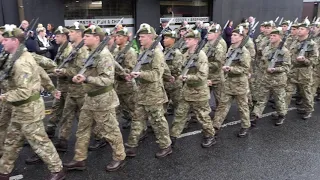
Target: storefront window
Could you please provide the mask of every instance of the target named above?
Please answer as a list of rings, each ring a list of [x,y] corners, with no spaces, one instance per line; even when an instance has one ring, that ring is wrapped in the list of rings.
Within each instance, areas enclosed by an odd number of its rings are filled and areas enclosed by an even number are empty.
[[[208,17],[209,15],[208,0],[181,0],[177,1],[171,0],[163,0],[161,1],[160,2],[160,11],[161,17],[165,18],[166,17],[171,17],[173,12],[175,17]]]

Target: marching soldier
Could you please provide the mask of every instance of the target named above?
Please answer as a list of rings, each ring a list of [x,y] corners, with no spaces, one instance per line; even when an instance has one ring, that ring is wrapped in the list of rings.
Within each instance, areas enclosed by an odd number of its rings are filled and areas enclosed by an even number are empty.
[[[265,37],[264,30],[265,32],[265,26],[266,22],[262,22],[264,23],[261,23],[260,28],[260,33],[256,39],[255,40],[256,47],[259,47],[262,39]]]
[[[290,20],[286,20],[282,22],[281,25],[283,33],[287,32],[289,25],[291,22]]]
[[[295,88],[298,87],[302,97],[302,108],[298,108],[298,113],[303,114],[302,119],[306,120],[312,117],[312,113],[314,110],[314,98],[312,90],[313,76],[313,66],[317,65],[319,53],[317,44],[309,38],[310,28],[310,22],[307,20],[299,25],[298,35],[298,39],[292,44],[290,49],[292,61],[292,67],[288,76],[289,78],[288,84],[286,90],[287,95],[286,98],[286,102],[287,108],[290,104],[292,95],[295,91]]]
[[[132,78],[136,78],[139,83],[136,100],[137,104],[135,110],[134,116],[132,119],[131,129],[126,146],[128,147],[126,151],[128,157],[132,157],[136,156],[139,139],[144,129],[148,116],[150,116],[149,120],[154,132],[160,147],[160,151],[156,153],[156,158],[161,158],[166,156],[172,153],[170,136],[169,131],[168,123],[164,116],[163,104],[167,102],[168,100],[164,87],[163,83],[164,63],[164,56],[159,46],[157,46],[154,50],[152,59],[150,59],[151,62],[141,65],[141,72],[131,72],[130,76],[126,76],[127,80],[131,80]],[[140,43],[144,50],[148,50],[154,42],[155,32],[153,28],[148,24],[142,23],[138,31],[139,39]]]
[[[81,84],[77,84],[71,81],[72,77],[76,75],[84,66],[84,61],[82,61],[88,57],[88,51],[86,46],[82,46],[77,52],[74,58],[69,61],[60,69],[55,69],[55,73],[59,76],[64,76],[68,78],[69,82],[68,90],[66,99],[60,124],[61,124],[59,131],[59,140],[57,144],[55,144],[57,150],[63,152],[67,151],[68,145],[68,141],[72,132],[72,125],[76,116],[77,112],[80,112],[81,106],[82,108],[84,102],[85,92]],[[72,25],[68,31],[66,28],[59,28],[55,31],[56,39],[58,42],[60,38],[69,36],[70,40],[72,43],[72,48],[75,49],[81,42],[83,38],[83,33],[85,29],[84,25],[77,22],[75,22],[73,26]]]
[[[181,100],[178,105],[172,127],[171,132],[172,146],[174,146],[177,138],[179,137],[183,130],[187,120],[188,112],[192,106],[193,110],[202,126],[204,137],[202,143],[201,142],[202,147],[207,148],[211,146],[216,143],[214,136],[216,131],[213,129],[212,122],[209,115],[210,111],[209,100],[210,99],[208,86],[207,79],[209,71],[208,64],[208,59],[204,51],[200,50],[197,61],[194,62],[194,66],[190,67],[188,75],[184,76],[180,75],[179,79],[185,82],[181,92],[182,96]],[[188,51],[184,55],[186,60],[195,53],[198,44],[201,38],[201,33],[197,30],[192,30],[187,33],[186,37],[186,46],[188,47]]]
[[[313,79],[312,92],[315,97],[317,94],[317,89],[319,88],[320,82],[320,66],[319,59],[314,62],[313,70]],[[313,36],[312,40],[318,45],[318,48],[320,48],[320,22],[315,22],[312,26],[312,30]]]
[[[249,72],[251,59],[250,58],[250,53],[245,46],[241,47],[242,42],[244,38],[244,30],[242,26],[238,26],[240,27],[233,31],[231,40],[232,44],[229,49],[228,54],[229,59],[231,55],[238,52],[237,57],[240,60],[227,59],[227,62],[222,68],[225,73],[227,73],[226,78],[221,96],[221,101],[218,106],[216,112],[213,122],[214,129],[220,129],[222,124],[226,117],[231,105],[233,98],[235,98],[237,102],[242,122],[240,131],[238,135],[240,137],[245,137],[251,125],[250,122],[248,102],[248,95],[247,97],[249,86],[248,78]],[[242,49],[236,49],[240,47]]]
[[[212,111],[215,111],[215,107],[219,104],[224,78],[224,74],[222,70],[222,67],[224,63],[226,57],[225,56],[226,52],[223,46],[220,42],[221,37],[220,34],[220,29],[221,29],[220,25],[217,25],[212,28],[209,28],[207,40],[208,38],[208,42],[206,45],[203,50],[206,54],[208,58],[208,64],[209,68],[208,79],[210,86],[211,96],[210,100],[210,104]],[[213,105],[212,100],[215,99],[215,106],[214,108]],[[211,115],[212,119],[214,115]]]
[[[9,175],[13,169],[15,160],[18,158],[19,152],[23,148],[24,138],[28,141],[33,150],[39,155],[48,166],[49,170],[51,171],[50,180],[58,180],[66,178],[62,168],[62,163],[56,150],[47,135],[42,120],[45,115],[45,109],[43,99],[41,98],[39,93],[41,84],[40,75],[38,69],[40,68],[35,61],[30,53],[26,51],[24,44],[25,37],[23,32],[19,29],[12,25],[8,25],[3,35],[5,38],[3,44],[6,51],[13,55],[7,62],[6,66],[9,72],[4,72],[10,74],[7,81],[9,82],[8,91],[0,96],[1,100],[11,103],[13,105],[11,123],[8,129],[8,135],[5,142],[4,153],[0,161],[0,178],[5,179],[9,179]]]
[[[170,100],[172,101],[173,105],[173,110],[177,110],[176,109],[180,100],[181,95],[180,95],[182,87],[182,81],[178,79],[178,78],[181,73],[182,69],[182,65],[184,61],[184,58],[182,54],[179,49],[174,49],[173,45],[174,46],[176,42],[177,37],[177,33],[174,31],[168,31],[164,34],[164,38],[163,42],[165,49],[164,53],[165,55],[165,61],[169,68],[171,73],[171,75],[169,78],[165,79],[164,86],[169,99]]]
[[[289,49],[290,49],[291,46],[293,42],[297,40],[297,36],[299,25],[297,24],[292,24],[290,31],[291,31],[289,36],[288,37],[286,41],[286,48]]]
[[[67,76],[65,76],[61,74],[56,74],[57,82],[57,87],[61,92],[61,98],[58,100],[55,99],[53,103],[51,116],[48,121],[47,128],[46,130],[49,137],[54,137],[56,128],[60,121],[61,121],[64,107],[66,98],[67,98],[69,82]],[[56,39],[56,43],[60,45],[58,52],[55,58],[56,64],[60,65],[67,56],[71,53],[72,49],[72,46],[70,42],[69,44],[68,38],[68,34],[63,33],[58,36],[58,39]],[[58,32],[60,31],[55,31]]]
[[[123,117],[126,121],[123,126],[124,130],[130,127],[133,115],[135,108],[136,100],[135,102],[136,93],[134,88],[134,84],[131,82],[127,82],[125,78],[126,73],[128,73],[132,71],[137,62],[137,55],[134,49],[131,47],[125,52],[124,52],[126,49],[128,45],[129,41],[129,33],[128,29],[124,27],[124,28],[116,32],[116,42],[118,46],[117,50],[116,48],[116,52],[117,52],[115,57],[117,57],[115,60],[124,68],[125,72],[123,72],[117,68],[116,69],[116,75],[115,75],[117,87],[116,85],[116,91],[119,97],[120,103],[119,110],[123,113]]]
[[[291,59],[289,50],[283,46],[280,50],[278,49],[282,38],[284,34],[283,33],[282,29],[274,29],[270,34],[270,44],[264,49],[262,53],[263,55],[261,60],[266,62],[264,63],[266,72],[265,70],[261,80],[260,78],[261,83],[259,96],[257,98],[257,102],[252,113],[254,117],[254,121],[251,121],[252,126],[255,126],[257,121],[261,117],[269,98],[270,92],[272,93],[275,100],[278,117],[276,123],[274,124],[278,126],[284,123],[286,113],[287,113],[286,109],[285,96],[286,96],[285,87],[287,83],[287,74],[290,69]],[[272,59],[276,52],[277,53],[275,59]],[[274,63],[274,66],[269,64]],[[278,60],[275,62],[271,61]]]
[[[97,127],[99,127],[100,133],[109,143],[113,151],[112,156],[112,161],[107,165],[106,170],[109,171],[116,171],[125,165],[125,159],[126,155],[124,148],[122,136],[116,116],[115,108],[119,105],[119,99],[113,87],[114,83],[114,58],[107,48],[103,48],[102,50],[94,59],[93,65],[86,70],[84,74],[78,74],[71,79],[76,83],[83,84],[84,89],[87,93],[82,107],[80,113],[78,128],[76,135],[77,139],[75,147],[75,155],[72,161],[66,164],[65,167],[69,170],[82,170],[86,169],[86,165],[85,161],[87,158],[88,149],[92,127],[95,121]],[[102,29],[98,26],[92,25],[84,31],[84,43],[91,51],[95,51],[99,44],[104,38],[104,34]]]

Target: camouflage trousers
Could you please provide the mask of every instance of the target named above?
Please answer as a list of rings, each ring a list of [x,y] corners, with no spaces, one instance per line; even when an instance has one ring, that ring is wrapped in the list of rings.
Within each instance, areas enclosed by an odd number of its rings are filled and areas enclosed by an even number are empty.
[[[82,161],[87,159],[88,149],[89,144],[90,140],[91,132],[94,121],[99,129],[101,136],[107,140],[111,147],[113,151],[112,156],[113,160],[119,161],[120,160],[124,160],[126,156],[124,148],[123,140],[122,135],[120,131],[119,124],[116,118],[115,108],[104,111],[95,111],[83,109],[81,110],[79,119],[78,128],[76,135],[75,153],[74,160],[77,161]]]
[[[221,101],[218,107],[217,108],[215,116],[213,122],[213,127],[220,129],[222,124],[224,121],[228,113],[231,106],[232,101],[235,97],[237,103],[240,114],[241,120],[241,127],[244,128],[248,128],[251,126],[250,119],[249,109],[248,102],[248,97],[247,93],[240,95],[231,95],[224,92],[222,92],[221,97]]]
[[[286,87],[286,110],[287,110],[290,104],[292,96],[296,91],[297,86],[299,89],[299,94],[300,92],[302,102],[301,107],[300,109],[306,111],[304,112],[310,113],[314,111],[314,96],[312,90],[312,84],[311,82],[304,84],[298,84],[288,81],[288,83]]]
[[[170,139],[168,123],[164,116],[163,104],[149,105],[141,105],[137,104],[131,126],[131,130],[128,138],[128,142],[127,144],[131,147],[137,147],[139,142],[140,136],[147,126],[146,125],[147,120],[149,116],[150,116],[149,120],[155,134],[157,141],[161,150],[169,147],[171,144],[171,139]]]
[[[320,87],[320,76],[318,74],[314,73],[313,74],[313,79],[312,90],[313,96],[315,96],[319,93],[317,92],[319,87]]]
[[[181,88],[167,89],[166,90],[166,94],[167,92],[168,99],[172,101],[172,105],[174,110],[178,107],[178,104],[181,98],[181,90],[182,86]],[[167,108],[169,103],[165,103],[165,111],[166,109]]]
[[[2,102],[1,101],[2,106],[1,110],[0,123],[0,154],[3,154],[3,150],[4,142],[6,138],[7,134],[7,130],[10,123],[12,111],[12,105],[8,103]]]
[[[75,119],[80,110],[83,105],[84,101],[84,97],[70,97],[69,94],[66,98],[62,116],[60,123],[59,136],[60,139],[69,140],[69,138],[72,132],[72,126]]]
[[[118,94],[119,102],[120,100],[120,105],[118,107],[119,111],[122,112],[123,115],[125,119],[129,120],[132,119],[135,107],[136,101],[135,103],[134,97],[135,99],[135,94],[133,93],[129,94]]]
[[[5,143],[4,150],[5,150],[4,154],[0,160],[0,173],[7,174],[11,173],[14,167],[15,160],[18,158],[20,150],[23,148],[24,140],[26,139],[35,153],[48,165],[48,169],[52,172],[60,172],[62,169],[62,162],[54,146],[51,141],[46,134],[43,122],[41,120],[36,122],[28,123],[22,123],[12,122],[9,127],[7,137]]]
[[[223,87],[222,83],[217,83],[219,84],[212,84],[212,86],[210,86],[210,98],[209,103],[212,111],[215,111],[221,100],[222,85]]]
[[[56,99],[56,97],[53,101],[52,110],[50,118],[49,118],[47,126],[50,127],[57,127],[60,122],[60,121],[62,117],[64,107],[67,96],[67,92],[61,92],[61,96],[60,99]]]
[[[175,137],[179,137],[183,130],[186,122],[187,121],[188,113],[191,107],[193,108],[193,112],[194,112],[196,116],[198,121],[201,123],[203,131],[205,137],[213,137],[215,133],[215,131],[212,125],[212,122],[210,117],[209,114],[211,110],[209,104],[208,100],[204,101],[189,101],[181,100],[179,103],[178,107],[175,114],[175,118],[172,125],[171,132],[171,136]]]
[[[286,106],[286,102],[285,100],[286,96],[286,92],[285,87],[281,86],[268,87],[264,85],[261,85],[259,91],[259,96],[257,96],[257,102],[252,113],[256,116],[260,118],[261,118],[263,112],[269,99],[270,96],[270,92],[272,94],[275,101],[276,106],[276,110],[278,114],[279,115],[283,115],[284,117],[287,113]]]

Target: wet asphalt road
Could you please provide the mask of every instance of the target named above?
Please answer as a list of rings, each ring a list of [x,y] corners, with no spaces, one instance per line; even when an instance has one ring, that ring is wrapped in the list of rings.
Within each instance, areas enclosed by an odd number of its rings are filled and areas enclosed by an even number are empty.
[[[226,122],[227,124],[220,132],[217,140],[217,144],[210,148],[206,149],[201,148],[201,134],[189,135],[193,132],[201,128],[198,123],[191,124],[189,129],[184,131],[185,137],[178,139],[173,154],[163,159],[155,159],[155,153],[159,150],[152,133],[148,134],[148,138],[143,141],[139,147],[138,156],[132,159],[128,159],[125,167],[119,171],[110,173],[104,170],[107,163],[111,161],[111,148],[108,146],[103,148],[98,151],[89,152],[87,163],[87,170],[83,171],[73,171],[67,173],[67,180],[162,180],[207,180],[211,179],[224,180],[316,180],[320,179],[320,125],[319,121],[320,113],[320,103],[315,105],[315,111],[312,119],[305,121],[300,118],[295,109],[290,110],[286,119],[285,124],[279,127],[275,127],[269,112],[275,111],[269,107],[265,110],[266,116],[258,122],[258,127],[251,130],[249,136],[245,138],[239,138],[235,136],[240,128],[240,124],[234,123],[227,123],[239,120],[239,115],[234,104],[231,109]],[[25,165],[24,161],[31,153],[30,147],[24,147],[17,161],[12,175],[23,175],[25,180],[40,180],[45,179],[49,174],[49,172],[44,164],[30,165]],[[74,134],[69,144],[69,151],[65,153],[59,153],[64,163],[72,160],[75,140]],[[125,141],[126,142],[129,130],[122,130]],[[173,117],[169,117],[170,124]]]

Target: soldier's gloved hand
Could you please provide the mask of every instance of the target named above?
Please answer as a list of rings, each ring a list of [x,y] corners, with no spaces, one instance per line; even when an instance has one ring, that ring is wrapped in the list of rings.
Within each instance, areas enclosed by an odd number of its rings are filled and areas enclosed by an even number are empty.
[[[212,81],[211,80],[207,80],[207,82],[208,86],[212,86]]]
[[[272,73],[275,71],[275,68],[269,68],[268,67],[267,72]]]
[[[172,75],[169,79],[169,80],[171,83],[175,82],[175,77],[173,76]]]
[[[61,91],[55,90],[53,94],[56,99],[60,99],[61,95]]]

